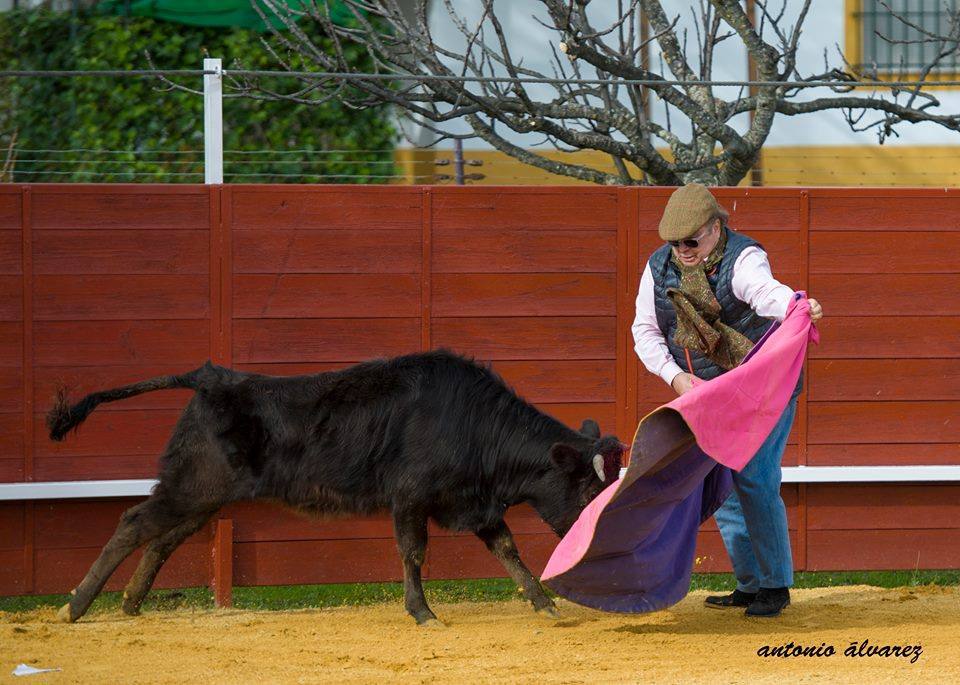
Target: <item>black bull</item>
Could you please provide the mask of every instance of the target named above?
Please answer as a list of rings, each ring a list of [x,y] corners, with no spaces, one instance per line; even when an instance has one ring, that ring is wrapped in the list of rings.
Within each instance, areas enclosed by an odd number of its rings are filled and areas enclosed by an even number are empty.
[[[144,543],[147,550],[125,590],[122,609],[136,615],[162,564],[181,542],[202,527],[216,511],[232,501],[259,499],[275,501],[314,515],[366,514],[389,509],[404,570],[405,609],[420,623],[437,621],[423,594],[420,571],[427,543],[428,518],[447,529],[475,532],[539,611],[555,617],[556,607],[521,560],[503,516],[510,505],[528,502],[558,535],[563,535],[590,501],[618,475],[622,446],[612,435],[601,439],[598,424],[588,419],[578,432],[542,413],[513,393],[494,372],[461,357],[442,351],[367,362],[340,371],[292,377],[275,377],[238,372],[209,364],[183,375],[160,377],[116,389],[92,393],[70,408],[62,392],[48,417],[51,439],[61,440],[99,404],[159,389],[190,388],[196,392],[180,417],[161,458],[159,481],[149,498],[123,513],[118,528],[60,613],[62,620],[75,621],[84,614],[119,564]]]

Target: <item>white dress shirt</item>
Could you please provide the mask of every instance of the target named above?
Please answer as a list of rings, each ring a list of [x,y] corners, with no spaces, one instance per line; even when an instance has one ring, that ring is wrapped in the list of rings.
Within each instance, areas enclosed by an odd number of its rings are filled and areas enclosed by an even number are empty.
[[[766,252],[757,246],[749,246],[741,252],[734,264],[732,278],[732,289],[735,296],[747,304],[760,316],[781,321],[785,318],[789,303],[794,293],[792,289],[773,278]],[[685,372],[675,361],[669,351],[665,337],[658,324],[655,307],[654,281],[648,260],[641,279],[636,304],[636,317],[632,327],[636,353],[649,371],[659,376],[669,385],[679,373]]]

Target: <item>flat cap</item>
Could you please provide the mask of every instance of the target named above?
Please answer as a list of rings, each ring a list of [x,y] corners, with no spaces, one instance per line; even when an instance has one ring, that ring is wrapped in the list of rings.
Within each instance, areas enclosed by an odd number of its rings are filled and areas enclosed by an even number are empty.
[[[693,236],[703,225],[713,217],[721,213],[718,203],[712,194],[704,185],[697,183],[690,183],[679,188],[673,192],[669,199],[659,224],[659,235],[664,241],[679,240]]]

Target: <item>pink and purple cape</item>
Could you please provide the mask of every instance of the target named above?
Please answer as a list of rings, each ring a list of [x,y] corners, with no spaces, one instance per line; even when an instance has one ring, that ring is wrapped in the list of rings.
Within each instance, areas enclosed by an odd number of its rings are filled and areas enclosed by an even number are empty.
[[[711,381],[700,383],[688,392],[641,419],[632,444],[630,463],[623,476],[604,490],[586,509],[555,549],[543,573],[542,581],[558,594],[577,603],[605,611],[640,613],[660,610],[681,600],[689,590],[698,528],[724,502],[732,487],[731,469],[740,471],[765,440],[786,406],[801,374],[808,342],[818,342],[818,334],[811,322],[805,293],[796,293],[783,322],[773,325],[739,366]]]

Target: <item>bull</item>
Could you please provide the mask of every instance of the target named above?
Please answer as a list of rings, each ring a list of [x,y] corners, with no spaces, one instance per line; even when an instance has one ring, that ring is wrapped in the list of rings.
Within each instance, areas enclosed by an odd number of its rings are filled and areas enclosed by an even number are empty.
[[[428,539],[428,518],[447,529],[472,532],[484,542],[539,613],[557,617],[556,606],[521,560],[503,514],[512,506],[528,502],[559,537],[569,529],[585,506],[618,475],[623,446],[614,436],[601,437],[598,424],[588,418],[576,432],[518,397],[493,370],[450,352],[436,351],[362,363],[342,370],[310,375],[278,377],[229,370],[209,363],[182,375],[163,376],[89,395],[71,407],[62,389],[47,418],[51,439],[60,441],[100,404],[162,389],[187,388],[195,393],[183,411],[160,459],[158,482],[147,499],[124,512],[117,529],[58,616],[69,623],[82,617],[120,563],[143,544],[146,550],[123,594],[122,611],[135,616],[166,558],[226,504],[243,500],[268,500],[315,516],[360,515],[389,510],[403,567],[405,608],[418,624],[440,624],[424,598],[420,575]]]

